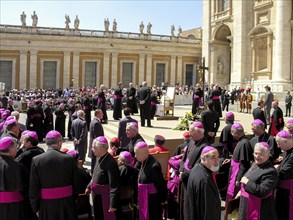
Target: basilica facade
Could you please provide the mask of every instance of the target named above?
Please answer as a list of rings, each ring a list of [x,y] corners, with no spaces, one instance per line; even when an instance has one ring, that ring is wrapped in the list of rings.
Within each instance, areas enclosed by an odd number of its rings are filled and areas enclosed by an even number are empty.
[[[255,92],[257,88],[264,92],[264,86],[269,85],[274,93],[293,89],[293,0],[247,0],[243,1],[235,0],[210,0],[208,1],[203,1],[203,21],[202,56],[205,57],[206,63],[209,68],[206,78],[206,82],[211,83],[217,83],[230,89],[236,87],[240,86],[244,88],[251,87]]]
[[[156,85],[160,86],[162,82],[167,82],[169,86],[193,84],[197,81],[196,66],[200,63],[202,46],[200,38],[189,33],[189,37],[184,37],[184,33],[174,34],[174,28],[169,36],[152,34],[150,30],[145,33],[141,28],[139,33],[120,32],[115,29],[95,30],[79,30],[77,25],[72,29],[67,24],[65,28],[57,28],[39,27],[35,25],[27,26],[23,21],[22,25],[0,25],[0,82],[5,82],[5,89],[56,88],[95,86],[102,84],[109,88],[114,87],[121,81],[126,88],[130,81],[139,86],[143,80],[150,85]]]

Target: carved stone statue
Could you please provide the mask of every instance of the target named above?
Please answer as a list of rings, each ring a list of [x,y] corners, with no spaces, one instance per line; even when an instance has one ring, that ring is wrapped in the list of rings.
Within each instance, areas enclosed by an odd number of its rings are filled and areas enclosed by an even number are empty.
[[[152,24],[149,22],[147,26],[147,34],[149,34],[150,36],[151,32]]]
[[[75,30],[78,30],[80,22],[80,21],[78,17],[78,16],[77,14],[74,22],[74,26]]]
[[[179,24],[178,31],[178,37],[180,37],[182,33],[182,29],[180,25]]]
[[[217,69],[217,74],[223,74],[224,68],[224,66],[223,61],[221,57],[218,58]]]
[[[69,15],[66,14],[65,17],[65,21],[66,27],[64,28],[69,29],[70,28],[69,25],[71,22],[70,17],[69,19]]]
[[[198,34],[200,36],[198,36],[201,40],[202,38],[202,29],[200,27]]]
[[[171,36],[174,37],[175,35],[175,26],[173,24],[171,27]]]
[[[112,28],[113,32],[117,32],[117,23],[115,18],[113,22],[113,27]]]
[[[22,22],[22,27],[26,27],[26,15],[24,11],[23,11],[21,15],[20,14],[21,24]]]
[[[32,27],[36,27],[38,22],[38,17],[36,13],[34,12],[36,11],[33,11],[33,15],[31,15],[32,23]]]
[[[110,23],[108,18],[106,19],[104,19],[104,27],[106,32],[110,31],[109,30],[109,27]]]
[[[141,23],[139,26],[140,33],[143,34],[144,30],[144,25],[142,20]]]

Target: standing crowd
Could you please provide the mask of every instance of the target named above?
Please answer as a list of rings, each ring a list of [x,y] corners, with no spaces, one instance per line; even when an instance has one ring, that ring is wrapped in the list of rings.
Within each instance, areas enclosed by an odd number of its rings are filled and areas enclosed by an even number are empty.
[[[194,87],[192,111],[193,115],[200,115],[200,120],[192,122],[188,131],[183,133],[183,142],[172,152],[164,146],[165,138],[161,135],[154,135],[154,147],[151,149],[139,133],[139,123],[141,127],[152,127],[151,121],[155,116],[159,98],[167,88],[149,87],[144,81],[139,88],[135,88],[131,82],[128,89],[122,89],[122,83],[118,83],[117,87],[108,92],[103,84],[99,89],[61,90],[32,90],[20,92],[15,90],[2,96],[0,110],[0,171],[0,220],[23,219],[77,219],[84,206],[89,219],[133,219],[148,220],[167,219],[214,220],[221,219],[221,200],[226,200],[224,218],[228,220],[228,215],[237,216],[237,219],[266,219],[293,220],[293,119],[284,120],[283,113],[268,86],[263,100],[259,99],[257,108],[251,109],[252,97],[249,88],[246,92],[247,113],[252,113],[251,129],[254,137],[246,136],[243,126],[228,109],[232,94],[221,90],[218,85],[212,85],[210,90],[203,91],[198,84]],[[105,136],[103,125],[108,123],[107,110],[110,104],[113,111],[113,120],[119,120],[117,135],[109,140]],[[19,113],[14,111],[13,100],[28,101],[26,125],[19,123]],[[161,162],[157,158],[157,154],[172,153],[168,161],[169,173],[164,173]],[[286,116],[290,116],[292,97],[288,91],[285,102],[286,108]],[[65,137],[73,141],[74,150],[69,150],[61,146]],[[216,142],[216,136],[224,110],[225,127],[220,131],[220,139]],[[240,111],[244,112],[245,107],[241,102],[244,91],[240,90],[240,94],[236,91],[234,100],[240,100]],[[91,160],[91,170],[87,171],[83,166],[87,155]],[[44,140],[49,149],[45,152],[37,145]],[[132,115],[137,113],[140,108],[140,122],[135,120]],[[204,104],[208,107],[201,112],[199,107]],[[68,116],[68,125],[64,125]],[[94,118],[90,117],[94,110]],[[205,96],[205,102],[201,99]]]

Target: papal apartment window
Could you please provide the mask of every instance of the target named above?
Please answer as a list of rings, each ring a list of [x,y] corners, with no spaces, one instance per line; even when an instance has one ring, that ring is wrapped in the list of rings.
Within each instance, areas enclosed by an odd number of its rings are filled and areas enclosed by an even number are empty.
[[[0,82],[6,83],[5,84],[5,89],[9,89],[8,90],[12,89],[12,69],[13,61],[0,61]]]

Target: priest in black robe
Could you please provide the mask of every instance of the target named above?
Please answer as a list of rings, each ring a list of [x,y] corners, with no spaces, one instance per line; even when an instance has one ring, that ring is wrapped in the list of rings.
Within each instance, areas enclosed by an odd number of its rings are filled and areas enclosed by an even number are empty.
[[[138,124],[135,122],[129,122],[126,126],[126,131],[125,131],[127,136],[130,140],[125,150],[129,151],[130,152],[133,157],[134,155],[134,148],[137,142],[144,141],[143,137],[138,133]]]
[[[35,100],[35,104],[36,104],[34,108],[34,127],[33,125],[34,129],[33,130],[37,132],[38,137],[39,141],[43,141],[44,135],[44,113],[42,108],[42,104],[40,100]]]
[[[152,127],[151,122],[151,102],[150,98],[151,94],[151,90],[148,88],[147,84],[148,83],[144,81],[142,84],[142,86],[139,91],[138,96],[139,101],[140,105],[140,112],[141,126],[145,126],[145,120],[147,120],[147,125],[148,127]]]
[[[278,185],[276,191],[276,200],[275,200],[278,218],[279,220],[284,219],[293,220],[293,199],[292,201],[293,195],[293,136],[288,132],[283,130],[279,132],[276,136],[276,140],[280,148],[285,152],[284,157],[281,163],[277,168],[279,180]]]
[[[240,220],[253,219],[263,219],[278,220],[277,216],[274,203],[274,190],[276,186],[278,181],[277,172],[270,160],[270,146],[265,142],[260,142],[255,145],[254,150],[254,158],[255,160],[248,171],[244,175],[241,180],[240,205],[239,204],[238,218],[236,218]]]
[[[204,128],[202,123],[200,122],[193,122],[189,128],[190,137],[192,141],[190,142],[188,147],[184,153],[183,158],[180,164],[180,170],[179,168],[180,175],[180,179],[182,183],[181,185],[180,183],[180,202],[179,200],[180,212],[181,218],[185,218],[189,211],[188,208],[188,194],[186,193],[188,180],[189,179],[190,171],[196,164],[200,162],[200,157],[202,150],[206,147],[208,143],[204,135]]]
[[[32,159],[36,156],[41,154],[45,152],[44,151],[43,148],[38,147],[38,137],[36,132],[34,131],[27,131],[22,137],[21,139],[23,139],[22,144],[22,148],[18,150],[17,154],[19,155],[14,160],[20,163],[24,166],[26,170],[25,175],[26,173],[26,178],[28,182],[28,187],[29,185],[30,171]],[[38,219],[36,215],[33,211],[31,207],[29,198],[28,191],[25,191],[24,198],[24,204],[27,218],[32,220],[37,219]]]
[[[131,109],[131,114],[133,115],[134,113],[138,113],[137,103],[136,98],[136,90],[133,85],[133,83],[129,83],[129,88],[126,90],[127,104],[126,106]]]
[[[84,98],[83,97],[82,102],[83,110],[85,114],[85,120],[87,125],[87,129],[89,130],[89,126],[91,121],[91,109],[92,111],[91,101],[89,97],[89,95],[86,91]]]
[[[218,112],[220,119],[222,116],[222,112],[220,100],[221,92],[220,87],[219,89],[218,84],[216,84],[213,88],[212,92],[211,90],[210,101],[211,99],[214,103],[214,109],[217,113]]]
[[[203,91],[198,83],[197,83],[193,92],[192,103],[192,114],[195,115],[196,115],[198,108],[202,103],[202,98],[204,94]]]
[[[50,131],[54,129],[53,118],[53,113],[54,111],[52,106],[52,102],[49,98],[46,103],[43,109],[44,113],[44,136]]]
[[[167,187],[165,179],[164,179],[160,163],[153,157],[149,155],[148,146],[145,142],[141,141],[143,142],[138,142],[135,146],[135,156],[138,162],[142,163],[141,166],[138,177],[138,188],[139,220],[162,220],[162,204],[166,203],[167,199]]]
[[[0,171],[1,175],[0,176],[0,220],[25,220],[26,218],[24,212],[23,194],[25,189],[25,178],[23,175],[25,172],[24,167],[13,159],[16,155],[17,147],[16,142],[10,137],[4,137],[0,139]]]
[[[65,104],[63,103],[62,102],[57,110],[56,108],[55,114],[56,118],[55,119],[55,130],[56,130],[61,133],[61,134],[64,139],[65,135],[65,122],[66,118],[65,111]]]
[[[260,142],[267,142],[270,147],[270,159],[273,163],[279,161],[277,160],[281,154],[281,152],[280,148],[278,148],[275,138],[267,133],[266,131],[265,133],[265,124],[259,119],[257,119],[253,121],[251,126],[252,130],[255,135],[250,141],[250,143],[253,151],[255,145]]]
[[[234,150],[232,158],[231,158],[231,165],[229,174],[228,187],[226,199],[226,210],[225,215],[229,214],[231,213],[227,213],[228,203],[233,199],[234,199],[237,194],[240,190],[240,181],[243,176],[250,167],[250,162],[253,158],[253,156],[249,140],[248,139],[244,132],[243,126],[239,123],[234,123],[231,128],[231,132],[233,136],[238,142]],[[226,159],[223,163],[229,163],[230,159]]]
[[[30,188],[29,192],[31,204],[33,211],[38,214],[40,219],[56,219],[57,215],[59,220],[73,220],[76,218],[75,213],[75,199],[78,193],[77,166],[72,156],[59,151],[62,146],[62,136],[58,131],[52,130],[46,134],[46,143],[48,146],[47,152],[34,157],[32,161],[30,181]]]
[[[221,220],[221,203],[218,189],[215,181],[214,174],[219,168],[219,154],[216,148],[206,146],[201,153],[201,162],[197,164],[192,168],[188,183],[187,189],[188,199],[188,211],[184,219],[193,220]]]
[[[71,133],[70,134],[72,123],[72,116],[75,110],[74,103],[74,101],[71,97],[68,101],[67,107],[68,117],[67,133],[67,136],[69,140],[72,140]]]
[[[27,116],[26,121],[26,125],[27,129],[32,131],[36,130],[34,128],[34,109],[33,102],[28,102]]]
[[[90,189],[87,190],[87,193],[91,191],[92,192],[93,200],[94,219],[96,220],[100,219],[107,220],[114,220],[118,214],[119,208],[119,191],[120,187],[119,170],[118,165],[114,158],[108,153],[108,143],[107,139],[103,136],[98,136],[93,142],[93,152],[97,158],[97,162],[94,169],[92,180],[90,184]]]
[[[115,90],[114,88],[114,103],[113,116],[114,120],[118,120],[122,118],[122,96],[123,98],[122,89],[122,82],[120,82],[119,81],[118,86]]]
[[[107,110],[106,102],[105,93],[105,86],[103,85],[101,85],[99,90],[98,93],[98,104],[97,108],[102,110],[103,112],[103,117],[102,122],[103,124],[107,124],[108,119],[106,110]]]

